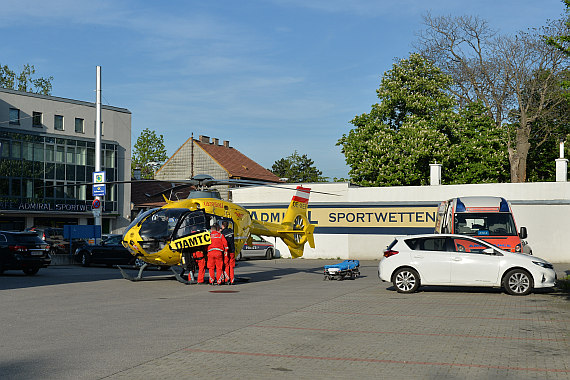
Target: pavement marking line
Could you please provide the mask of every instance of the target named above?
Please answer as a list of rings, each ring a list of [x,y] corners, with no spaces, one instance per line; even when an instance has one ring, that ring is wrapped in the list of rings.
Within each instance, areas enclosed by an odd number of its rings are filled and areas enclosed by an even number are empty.
[[[274,329],[284,329],[301,330],[318,331],[331,332],[352,333],[375,334],[387,334],[402,335],[425,336],[459,337],[483,339],[492,339],[515,340],[543,341],[562,342],[567,341],[567,339],[534,338],[514,337],[499,336],[495,337],[491,336],[482,336],[459,334],[448,334],[426,333],[395,332],[389,331],[377,331],[355,330],[326,329],[320,328],[295,327],[285,326],[274,326],[252,325],[251,327]]]
[[[229,355],[254,356],[267,357],[299,359],[314,360],[343,361],[378,363],[415,365],[436,366],[461,367],[465,367],[491,369],[496,369],[520,371],[545,372],[564,373],[570,373],[570,370],[566,369],[534,368],[500,366],[477,364],[454,363],[436,362],[402,361],[400,360],[376,359],[341,357],[329,357],[309,356],[297,355],[277,354],[246,352],[227,351],[217,350],[195,349],[187,348],[183,350],[188,352],[205,353]]]
[[[499,308],[499,307],[503,309],[507,308],[514,309],[522,308],[545,309],[545,305],[513,305],[491,304],[478,304],[456,303],[439,303],[438,301],[438,305],[443,306],[466,306],[482,308],[482,307],[493,308]],[[407,305],[411,304],[416,305],[433,305],[433,302],[402,302],[399,298],[396,302],[383,302],[382,305],[390,305],[388,306],[397,305]],[[359,299],[355,300],[351,299],[341,301],[344,303],[360,303],[363,301]]]
[[[360,315],[375,316],[402,317],[428,318],[455,319],[467,319],[474,320],[474,319],[491,320],[521,321],[546,322],[557,322],[570,323],[570,320],[544,320],[528,318],[513,318],[491,317],[463,316],[442,316],[416,315],[394,314],[372,313],[350,312],[317,311],[305,310],[296,310],[295,312],[309,313],[328,314]]]

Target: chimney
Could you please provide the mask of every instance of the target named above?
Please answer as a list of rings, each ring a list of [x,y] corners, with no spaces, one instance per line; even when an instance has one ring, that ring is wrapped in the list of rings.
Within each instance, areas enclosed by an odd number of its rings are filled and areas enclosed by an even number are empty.
[[[442,166],[441,164],[433,163],[435,164],[430,164],[430,185],[433,186],[441,185],[441,174]]]
[[[213,144],[217,146],[218,144],[219,146],[219,139],[217,138],[213,138]]]
[[[556,182],[567,182],[568,160],[569,159],[564,158],[564,140],[562,137],[560,140],[560,158],[559,158],[555,160],[556,164]]]
[[[231,147],[230,146],[229,144],[230,144],[229,140],[224,140],[223,142],[223,146],[227,148]]]
[[[210,141],[210,137],[208,136],[203,135],[199,135],[199,141],[203,143],[208,143],[209,145]]]

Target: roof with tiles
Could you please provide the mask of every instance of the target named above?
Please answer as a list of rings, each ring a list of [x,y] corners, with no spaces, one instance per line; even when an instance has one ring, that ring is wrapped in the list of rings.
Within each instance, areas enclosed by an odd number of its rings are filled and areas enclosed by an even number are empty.
[[[238,179],[247,179],[258,180],[277,183],[281,182],[279,177],[255,162],[234,148],[229,146],[229,141],[223,141],[223,144],[218,144],[218,139],[214,139],[211,143],[208,136],[200,136],[199,140],[194,139],[194,143],[202,149],[229,173],[229,178]]]

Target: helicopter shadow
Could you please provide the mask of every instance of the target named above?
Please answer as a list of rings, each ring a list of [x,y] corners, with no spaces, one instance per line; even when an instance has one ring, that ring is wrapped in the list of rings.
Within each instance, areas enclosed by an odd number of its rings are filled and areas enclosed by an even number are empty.
[[[118,269],[101,266],[82,267],[78,265],[67,265],[63,266],[50,266],[47,268],[43,268],[35,275],[31,276],[25,275],[22,271],[12,270],[6,271],[0,275],[0,291],[5,290],[48,286],[54,285],[80,283],[110,280],[123,279]],[[144,272],[144,281],[152,281],[167,280],[176,281],[171,271],[148,270]],[[127,270],[138,274],[138,269],[126,267]]]

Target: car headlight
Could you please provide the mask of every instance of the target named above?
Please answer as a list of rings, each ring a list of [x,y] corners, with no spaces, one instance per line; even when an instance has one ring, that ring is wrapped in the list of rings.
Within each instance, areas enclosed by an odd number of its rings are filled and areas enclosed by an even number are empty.
[[[553,269],[553,265],[552,264],[538,261],[531,261],[535,264],[541,267],[549,269]]]

